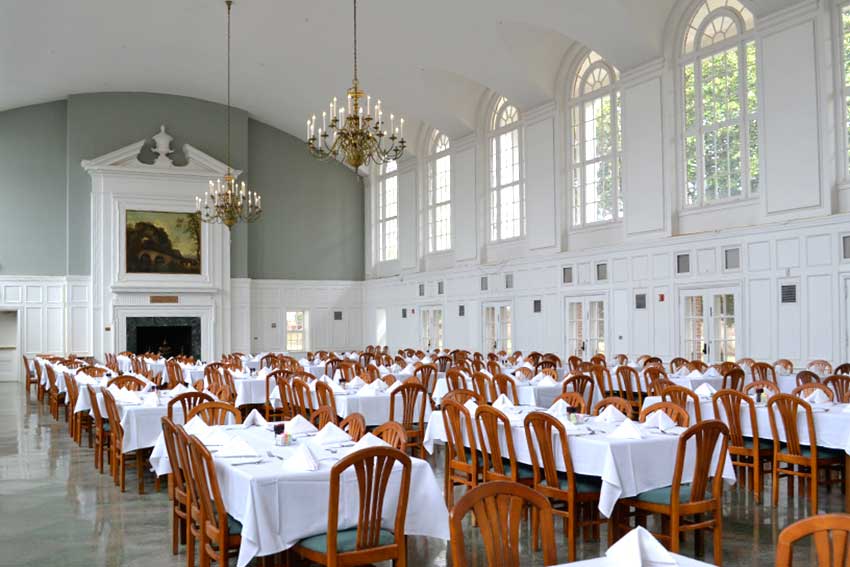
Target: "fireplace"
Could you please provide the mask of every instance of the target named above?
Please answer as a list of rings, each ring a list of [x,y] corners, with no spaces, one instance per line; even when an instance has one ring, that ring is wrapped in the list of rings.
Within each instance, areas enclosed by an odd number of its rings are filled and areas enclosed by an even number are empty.
[[[200,359],[201,353],[201,319],[197,317],[128,317],[126,322],[127,340],[127,350],[138,354],[146,352],[160,353],[164,356],[190,355]]]

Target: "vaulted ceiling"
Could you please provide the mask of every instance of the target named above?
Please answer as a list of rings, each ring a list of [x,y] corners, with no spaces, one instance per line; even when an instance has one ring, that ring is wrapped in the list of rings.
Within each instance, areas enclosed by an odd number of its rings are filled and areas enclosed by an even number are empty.
[[[555,97],[557,73],[568,50],[577,42],[599,52],[622,71],[663,56],[664,30],[677,0],[359,0],[360,81],[368,93],[382,97],[386,109],[438,128],[453,138],[473,131],[479,100],[488,89],[505,95],[521,109],[534,107]],[[0,110],[57,99],[76,93],[112,91],[148,91],[189,96],[220,102],[225,101],[225,12],[223,0],[1,0],[0,5]],[[259,119],[301,137],[308,116],[325,108],[331,96],[344,96],[352,75],[352,3],[348,0],[235,0],[233,12],[233,103]],[[800,0],[744,0],[759,16]]]

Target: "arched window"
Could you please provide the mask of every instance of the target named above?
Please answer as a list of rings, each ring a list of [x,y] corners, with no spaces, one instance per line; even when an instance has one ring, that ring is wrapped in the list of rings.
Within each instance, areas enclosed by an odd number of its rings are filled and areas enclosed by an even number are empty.
[[[489,237],[490,241],[505,240],[522,236],[524,232],[524,215],[525,211],[524,192],[520,154],[520,139],[519,114],[516,108],[504,97],[500,97],[493,112],[490,125],[491,136],[490,185],[490,224]]]
[[[398,185],[397,164],[394,160],[383,166],[378,186],[377,211],[377,255],[380,262],[398,260]]]
[[[427,195],[426,197],[427,249],[429,253],[444,251],[451,248],[451,157],[449,153],[449,141],[448,137],[436,130],[431,138],[430,153],[430,159],[428,163]]]
[[[616,69],[607,63],[595,52],[591,51],[579,64],[572,84],[571,101],[572,193],[572,226],[616,220],[623,217],[623,204],[621,188],[621,116],[620,93],[617,83],[619,75]]]
[[[760,167],[756,45],[752,38],[753,16],[738,0],[701,0],[696,6],[683,38],[681,61],[684,140],[683,158],[686,206],[700,206],[754,195],[758,193]]]

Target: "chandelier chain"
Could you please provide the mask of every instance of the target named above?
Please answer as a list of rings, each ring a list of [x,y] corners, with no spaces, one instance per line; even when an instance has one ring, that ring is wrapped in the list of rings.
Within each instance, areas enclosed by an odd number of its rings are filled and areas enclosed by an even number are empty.
[[[233,0],[226,0],[227,12],[227,95],[226,118],[226,162],[228,173],[230,172],[230,163],[231,109],[231,12]]]
[[[354,75],[353,80],[355,85],[359,84],[358,83],[358,66],[357,23],[357,0],[353,0],[354,11],[353,20],[354,36],[353,40],[354,52]]]

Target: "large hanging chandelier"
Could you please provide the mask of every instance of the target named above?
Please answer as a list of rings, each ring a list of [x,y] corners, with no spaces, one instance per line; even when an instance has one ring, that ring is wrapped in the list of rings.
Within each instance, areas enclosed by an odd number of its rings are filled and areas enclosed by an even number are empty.
[[[230,166],[231,99],[231,12],[233,0],[225,0],[227,11],[227,95],[226,118],[226,173],[223,179],[209,180],[209,188],[202,197],[196,196],[196,206],[202,221],[208,223],[223,223],[229,229],[239,221],[252,222],[262,214],[261,198],[256,192],[248,190],[244,181],[237,183]]]
[[[347,92],[347,100],[341,106],[335,96],[329,105],[328,110],[321,113],[321,127],[315,114],[307,122],[307,144],[313,156],[319,159],[326,159],[337,156],[341,153],[345,162],[356,169],[370,162],[381,164],[399,159],[403,154],[406,144],[403,136],[404,118],[399,118],[397,123],[394,115],[390,114],[389,130],[383,116],[382,105],[380,99],[373,105],[370,96],[360,89],[358,78],[357,53],[357,0],[353,0],[354,8],[354,73],[352,86]]]

